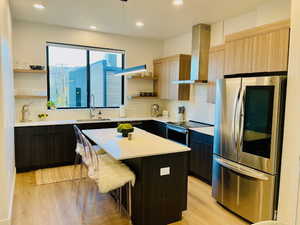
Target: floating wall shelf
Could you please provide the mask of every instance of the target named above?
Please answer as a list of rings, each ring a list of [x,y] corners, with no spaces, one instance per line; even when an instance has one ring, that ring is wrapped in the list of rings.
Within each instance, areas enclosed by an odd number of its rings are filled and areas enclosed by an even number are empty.
[[[15,98],[47,98],[47,96],[43,96],[33,95],[15,95]]]
[[[47,70],[38,70],[24,69],[14,69],[14,73],[41,73],[39,74],[43,73],[47,73]]]
[[[157,77],[147,76],[130,76],[132,77],[128,77],[128,79],[137,80],[151,80],[154,81],[159,79]]]
[[[127,98],[132,99],[153,99],[151,100],[155,99],[158,99],[158,97],[150,96],[130,96]]]

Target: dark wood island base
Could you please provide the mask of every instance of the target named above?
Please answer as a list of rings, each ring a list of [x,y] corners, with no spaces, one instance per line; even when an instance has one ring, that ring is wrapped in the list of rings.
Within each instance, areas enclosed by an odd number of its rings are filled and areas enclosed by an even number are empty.
[[[183,211],[187,209],[187,180],[188,170],[187,168],[188,152],[180,152],[171,154],[159,155],[140,158],[130,159],[123,161],[136,173],[136,183],[132,190],[132,221],[133,225],[164,225],[181,220]]]

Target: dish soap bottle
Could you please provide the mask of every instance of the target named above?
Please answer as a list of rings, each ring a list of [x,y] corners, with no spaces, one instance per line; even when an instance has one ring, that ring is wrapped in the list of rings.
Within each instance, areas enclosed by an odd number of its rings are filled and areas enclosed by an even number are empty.
[[[125,105],[121,105],[119,109],[120,111],[119,110],[119,115],[121,118],[125,118],[126,116],[126,110]]]

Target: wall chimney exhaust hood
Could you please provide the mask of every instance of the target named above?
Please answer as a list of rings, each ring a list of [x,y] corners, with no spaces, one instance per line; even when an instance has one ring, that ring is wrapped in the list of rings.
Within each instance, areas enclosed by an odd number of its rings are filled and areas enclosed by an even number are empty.
[[[211,31],[210,25],[204,24],[197,24],[199,25],[194,25],[192,31],[192,49],[191,70],[190,79],[188,80],[177,80],[172,82],[172,83],[179,84],[186,84],[203,83],[207,83],[208,77],[208,63],[209,59],[210,37],[210,29]]]

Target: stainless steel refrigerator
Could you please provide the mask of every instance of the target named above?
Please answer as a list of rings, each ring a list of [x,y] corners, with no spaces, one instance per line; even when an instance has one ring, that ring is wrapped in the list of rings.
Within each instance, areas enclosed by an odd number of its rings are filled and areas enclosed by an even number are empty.
[[[213,197],[222,205],[249,221],[254,222],[273,219],[276,215],[282,143],[286,85],[286,76],[273,76],[245,77],[241,76],[236,78],[228,78],[217,81],[216,96],[216,108],[213,166],[213,176],[212,180],[213,192]]]

